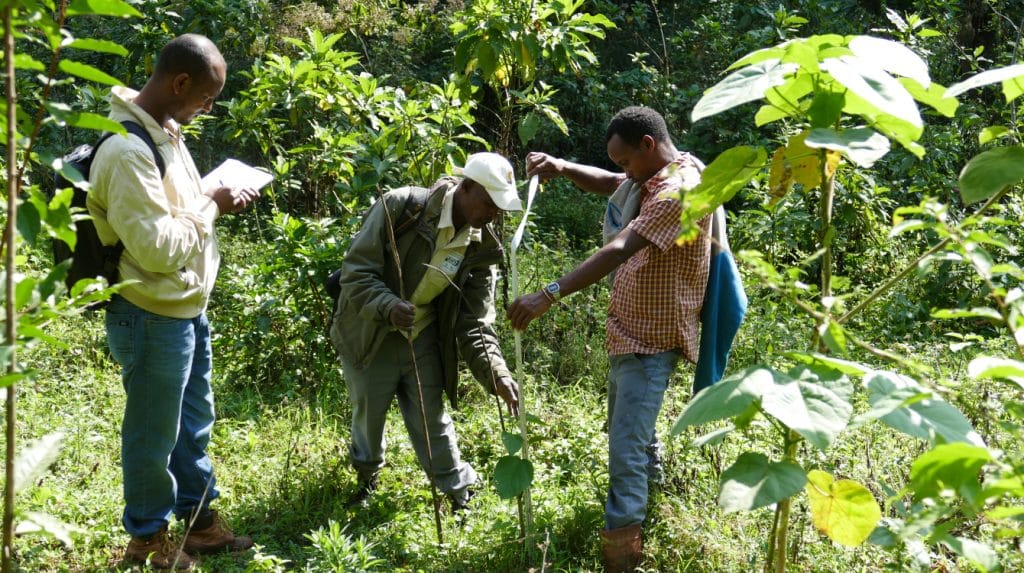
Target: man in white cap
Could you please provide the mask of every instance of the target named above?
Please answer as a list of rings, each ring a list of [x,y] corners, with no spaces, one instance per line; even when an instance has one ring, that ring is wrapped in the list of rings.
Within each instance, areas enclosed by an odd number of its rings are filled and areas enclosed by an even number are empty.
[[[518,387],[507,368],[492,323],[495,316],[493,297],[494,266],[502,260],[503,250],[490,224],[501,210],[521,210],[512,168],[505,158],[492,152],[469,155],[459,177],[443,177],[430,188],[404,187],[387,193],[368,211],[343,260],[339,282],[340,291],[329,336],[339,357],[352,408],[350,457],[359,481],[350,504],[362,503],[376,489],[378,472],[385,462],[384,423],[395,397],[418,460],[439,489],[450,498],[454,510],[465,510],[478,474],[460,456],[454,426],[444,407],[442,391],[456,408],[459,354],[485,389],[503,399],[513,416],[518,412]]]

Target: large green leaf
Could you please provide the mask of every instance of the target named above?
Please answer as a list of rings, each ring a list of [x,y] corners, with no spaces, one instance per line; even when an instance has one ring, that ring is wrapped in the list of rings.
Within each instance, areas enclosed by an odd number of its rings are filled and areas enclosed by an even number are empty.
[[[864,376],[869,392],[869,401],[872,406],[880,401],[896,399],[909,403],[898,407],[880,418],[883,422],[897,430],[912,436],[927,440],[934,445],[946,442],[962,442],[982,447],[986,444],[959,410],[947,402],[934,396],[923,399],[912,399],[918,394],[930,394],[926,389],[910,378],[886,371],[876,371]]]
[[[807,473],[808,482],[805,489],[809,497],[813,523],[819,530],[838,543],[851,547],[859,546],[870,536],[881,518],[881,510],[872,493],[862,485],[852,480],[834,480],[833,476],[820,470],[813,470]]]
[[[915,126],[919,127],[923,125],[916,103],[904,86],[874,63],[854,56],[844,56],[837,58],[828,58],[822,64],[822,68],[829,72],[836,81],[844,86],[881,112],[901,119]]]
[[[803,488],[807,480],[805,472],[799,465],[789,461],[771,462],[763,454],[752,452],[745,452],[721,475],[721,489],[718,502],[720,507],[727,513],[738,511],[748,511],[776,503],[797,493]]]
[[[940,444],[920,456],[911,464],[910,487],[917,500],[938,496],[943,490],[954,490],[961,494],[970,502],[974,503],[974,498],[980,490],[979,473],[984,465],[992,460],[992,456],[987,448],[961,443]]]
[[[1009,66],[986,71],[976,75],[962,82],[950,86],[946,92],[945,97],[955,97],[969,90],[998,82],[1018,82],[1024,79],[1024,64],[1017,64]],[[1003,91],[1006,92],[1005,86]]]
[[[106,40],[87,38],[77,38],[69,43],[67,47],[97,52],[106,53],[122,56],[127,56],[130,52],[118,43]]]
[[[776,373],[765,367],[755,366],[744,371],[727,377],[698,393],[683,411],[671,430],[672,435],[678,434],[688,426],[697,425],[731,417],[742,413],[774,385],[773,377]]]
[[[16,526],[16,533],[19,535],[30,534],[44,534],[49,535],[61,542],[66,547],[72,547],[72,533],[77,533],[80,529],[62,522],[53,516],[39,512],[27,511],[23,513],[23,519],[18,522]]]
[[[682,200],[681,227],[680,241],[690,240],[699,233],[698,222],[736,194],[741,189],[762,169],[767,159],[767,152],[761,147],[738,146],[727,150],[719,155],[701,174],[701,182],[694,188],[684,193]]]
[[[66,59],[62,59],[58,64],[58,69],[68,74],[76,76],[91,81],[104,84],[118,86],[123,85],[121,81],[98,69],[90,65]]]
[[[759,62],[736,71],[708,90],[694,108],[691,114],[691,121],[695,122],[748,102],[763,98],[766,91],[771,87],[783,84],[787,76],[799,68],[798,64],[783,64],[777,58]]]
[[[993,549],[984,543],[966,538],[943,535],[934,540],[943,544],[972,563],[979,572],[992,573],[1001,570],[998,555]]]
[[[20,492],[28,485],[33,483],[46,472],[49,467],[56,459],[59,453],[62,440],[64,436],[62,432],[53,432],[33,442],[18,453],[14,461],[14,486],[15,492]]]
[[[909,78],[900,78],[899,81],[908,91],[914,99],[931,107],[944,116],[948,118],[953,118],[959,106],[959,102],[956,98],[946,97],[946,88],[936,83],[932,83],[926,88],[917,82]]]
[[[821,450],[825,450],[835,438],[846,426],[852,414],[852,407],[848,402],[826,387],[808,380],[793,380],[780,374],[775,377],[775,383],[762,398],[762,409],[802,436],[811,444]]]
[[[869,168],[879,159],[890,151],[890,143],[888,138],[868,128],[856,128],[839,131],[826,128],[811,129],[805,141],[805,145],[814,148],[822,148],[837,151],[852,162],[862,167]]]
[[[1024,147],[1016,146],[1014,147],[1000,147],[986,151],[972,158],[960,173],[959,180],[960,192],[965,203],[972,203],[985,200],[1006,188],[1005,187],[1019,183],[1024,177]]]
[[[141,13],[129,4],[121,0],[73,0],[70,4],[67,11],[67,16],[86,15],[93,15],[123,17],[143,17]]]
[[[532,463],[517,456],[508,455],[500,457],[494,469],[494,480],[496,489],[502,499],[509,499],[515,497],[529,489],[532,483],[534,472]]]
[[[927,64],[914,52],[903,44],[890,40],[866,36],[858,36],[849,41],[849,47],[856,56],[866,61],[876,62],[884,70],[893,74],[913,79],[926,88],[930,85],[930,79]]]
[[[979,379],[992,378],[1009,380],[1024,389],[1024,362],[1014,360],[1005,358],[995,357],[981,356],[972,360],[968,366],[968,373],[972,378]]]

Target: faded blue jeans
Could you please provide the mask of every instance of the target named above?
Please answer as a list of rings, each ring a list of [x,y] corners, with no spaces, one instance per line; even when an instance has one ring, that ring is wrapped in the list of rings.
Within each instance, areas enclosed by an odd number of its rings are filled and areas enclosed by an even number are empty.
[[[478,477],[471,465],[461,459],[454,425],[444,406],[442,365],[436,322],[420,333],[413,343],[430,438],[430,456],[428,460],[423,418],[421,414],[419,393],[408,340],[398,332],[388,332],[375,357],[362,371],[341,360],[342,368],[352,407],[352,418],[350,451],[351,461],[360,478],[366,480],[378,472],[385,462],[385,424],[391,405],[396,399],[411,443],[424,470],[433,469],[433,480],[440,490],[456,501],[468,501],[468,487],[477,482]]]
[[[679,351],[672,350],[652,355],[630,354],[609,356],[609,486],[605,510],[606,528],[610,530],[641,523],[645,519],[648,496],[648,481],[661,481],[659,450],[660,446],[656,433],[656,421],[661,408],[668,381],[680,358]]]
[[[206,453],[214,420],[214,405],[211,385],[212,359],[209,324],[204,313],[192,319],[169,318],[146,311],[116,295],[107,307],[106,324],[108,343],[113,357],[122,367],[122,381],[127,396],[122,427],[122,464],[125,507],[122,520],[126,530],[133,536],[146,537],[166,526],[172,513],[182,518],[218,496],[211,462]]]

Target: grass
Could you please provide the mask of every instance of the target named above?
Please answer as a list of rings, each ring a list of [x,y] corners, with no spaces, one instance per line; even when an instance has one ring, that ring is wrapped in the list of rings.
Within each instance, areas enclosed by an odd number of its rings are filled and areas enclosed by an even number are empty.
[[[500,500],[489,480],[502,449],[500,421],[494,401],[469,379],[462,381],[466,395],[462,408],[453,414],[463,454],[481,474],[480,490],[466,519],[443,516],[444,545],[437,545],[429,489],[394,409],[387,427],[388,459],[379,490],[363,508],[345,507],[356,480],[347,462],[348,404],[338,371],[317,372],[317,383],[294,389],[276,381],[227,378],[224,363],[233,357],[215,353],[215,391],[219,416],[210,449],[223,498],[216,503],[236,531],[253,536],[257,551],[203,558],[198,572],[297,571],[600,571],[598,531],[602,526],[606,483],[605,383],[599,312],[608,293],[600,288],[570,298],[570,306],[551,313],[527,335],[526,409],[542,421],[530,428],[536,472],[533,493],[535,528],[529,541],[521,540],[515,501]],[[72,548],[38,535],[17,538],[17,560],[21,571],[127,571],[121,559],[128,537],[121,527],[120,422],[124,399],[117,367],[107,354],[100,314],[75,317],[55,327],[55,336],[68,344],[68,350],[37,345],[22,356],[37,376],[19,387],[19,444],[59,429],[67,438],[53,469],[17,500],[21,509],[46,512],[78,528]],[[648,571],[685,572],[746,571],[760,569],[773,513],[767,508],[749,513],[723,514],[716,505],[719,476],[743,450],[756,449],[777,455],[764,439],[768,429],[758,425],[715,446],[694,449],[688,442],[710,428],[697,428],[671,439],[666,433],[688,400],[692,369],[685,365],[675,373],[659,423],[665,449],[666,485],[652,500],[645,534]],[[910,462],[925,445],[875,424],[844,434],[826,454],[807,448],[800,455],[807,468],[818,467],[868,484],[882,501],[884,488],[899,489],[907,480]],[[842,548],[821,537],[812,527],[804,495],[794,503],[792,571],[880,571],[895,559],[878,547]],[[752,293],[753,309],[734,350],[733,369],[761,361],[781,360],[779,349],[804,347],[807,327],[780,305],[757,305],[759,293]],[[889,343],[938,369],[945,380],[962,380],[966,359],[948,351],[941,338],[931,337]],[[991,400],[994,391],[963,385],[950,392],[950,399],[972,414],[987,439],[1006,440],[988,420],[999,418],[999,405]],[[1022,569],[1024,561],[1011,540],[997,542],[1007,570]],[[233,318],[221,312],[213,322],[218,336],[230,341]],[[936,554],[931,565],[949,570],[968,566],[947,554]],[[172,524],[172,534],[181,535],[181,524]],[[538,281],[551,272],[537,272]]]

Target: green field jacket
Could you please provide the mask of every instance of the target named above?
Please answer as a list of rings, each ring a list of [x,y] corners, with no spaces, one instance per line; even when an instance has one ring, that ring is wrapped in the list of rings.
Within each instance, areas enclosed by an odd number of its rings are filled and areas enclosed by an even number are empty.
[[[430,190],[419,187],[405,187],[389,192],[369,210],[359,231],[353,238],[342,264],[339,299],[333,316],[330,332],[331,341],[338,355],[357,369],[364,369],[375,356],[388,332],[393,329],[389,320],[391,310],[402,300],[399,275],[395,266],[383,203],[387,204],[393,226],[397,224],[410,203],[426,204],[412,229],[399,235],[396,242],[401,265],[402,287],[406,300],[419,283],[434,252],[440,214],[445,192],[460,180],[448,177]],[[503,250],[489,224],[483,229],[481,242],[471,242],[454,281],[456,288],[449,286],[434,300],[445,389],[453,408],[457,407],[458,360],[461,354],[474,376],[488,392],[494,394],[494,380],[512,378],[504,361],[496,335],[490,322],[495,315],[493,302],[494,266],[502,260]],[[421,194],[410,201],[409,194]]]

